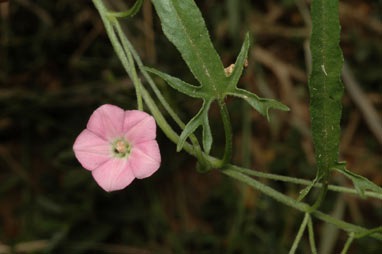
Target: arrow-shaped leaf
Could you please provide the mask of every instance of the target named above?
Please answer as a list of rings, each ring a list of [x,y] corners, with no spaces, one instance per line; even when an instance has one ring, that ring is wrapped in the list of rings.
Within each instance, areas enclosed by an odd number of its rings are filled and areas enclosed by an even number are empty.
[[[221,60],[213,46],[208,33],[205,23],[199,10],[193,0],[152,0],[161,21],[163,30],[168,39],[173,43],[180,52],[183,58],[193,74],[200,84],[200,86],[193,86],[177,78],[151,68],[146,69],[162,78],[172,87],[182,93],[195,98],[199,98],[203,100],[203,105],[199,112],[189,122],[181,134],[177,148],[178,152],[182,147],[185,141],[199,126],[203,126],[203,148],[208,154],[212,144],[212,137],[208,119],[208,111],[212,102],[215,100],[222,102],[225,96],[230,95],[236,96],[244,99],[254,108],[269,119],[268,109],[273,108],[284,110],[290,110],[286,106],[274,100],[260,98],[256,95],[248,91],[236,88],[243,70],[243,66],[247,58],[249,46],[249,35],[247,34],[231,75],[226,76]]]

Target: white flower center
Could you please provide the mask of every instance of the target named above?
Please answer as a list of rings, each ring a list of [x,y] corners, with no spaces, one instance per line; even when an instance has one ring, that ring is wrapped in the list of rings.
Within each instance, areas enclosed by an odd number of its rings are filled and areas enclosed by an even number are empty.
[[[120,158],[124,158],[128,156],[130,154],[131,150],[131,146],[128,142],[128,141],[122,138],[115,140],[112,144],[112,152],[114,156]]]
[[[121,140],[122,141],[119,141],[117,142],[115,147],[118,152],[121,153],[125,152],[126,148],[126,146],[125,142]]]

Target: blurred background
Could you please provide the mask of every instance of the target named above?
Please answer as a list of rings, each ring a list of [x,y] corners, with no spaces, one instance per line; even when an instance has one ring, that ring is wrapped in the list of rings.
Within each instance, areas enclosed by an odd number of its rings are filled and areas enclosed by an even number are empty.
[[[129,253],[133,254],[172,253],[286,253],[289,249],[304,215],[214,171],[204,175],[196,172],[194,159],[183,152],[176,153],[176,147],[158,129],[158,137],[163,161],[160,170],[150,178],[135,181],[123,191],[107,193],[97,186],[89,172],[81,168],[72,151],[73,141],[85,127],[91,113],[100,105],[110,103],[128,109],[136,108],[135,92],[109,42],[99,16],[91,1],[10,0],[0,2],[0,253]],[[227,98],[234,131],[234,163],[261,171],[310,179],[315,177],[314,156],[310,128],[307,81],[310,65],[308,37],[310,33],[309,1],[301,0],[240,1],[232,0],[197,0],[207,24],[213,42],[225,66],[234,62],[246,32],[250,31],[253,40],[248,59],[249,64],[239,84],[263,97],[276,98],[291,108],[290,112],[272,112],[270,122],[237,99]],[[341,44],[346,64],[343,74],[344,86],[341,150],[341,159],[347,161],[349,169],[368,178],[378,185],[382,185],[382,134],[381,127],[382,105],[382,0],[349,0],[340,2],[340,17],[342,28]],[[155,67],[192,83],[197,84],[175,48],[164,36],[150,1],[145,1],[141,10],[134,18],[123,21],[126,32],[146,65]],[[329,192],[322,210],[344,220],[368,227],[382,226],[382,204],[379,200]],[[314,219],[318,247],[321,254],[340,253],[348,234]],[[185,122],[199,110],[201,102],[178,93],[166,85],[162,80],[155,78],[158,86]],[[214,134],[215,145],[211,153],[220,157],[224,148],[224,136],[216,104],[210,112],[210,121]],[[348,253],[380,253],[382,242],[367,238],[354,241]],[[261,181],[292,197],[297,197],[303,186],[274,182],[265,179]],[[114,10],[127,10],[135,1],[108,0],[108,6]],[[352,187],[351,183],[340,175],[333,175],[332,183]],[[297,253],[311,253],[306,235]],[[316,196],[312,195],[305,201],[312,202]]]

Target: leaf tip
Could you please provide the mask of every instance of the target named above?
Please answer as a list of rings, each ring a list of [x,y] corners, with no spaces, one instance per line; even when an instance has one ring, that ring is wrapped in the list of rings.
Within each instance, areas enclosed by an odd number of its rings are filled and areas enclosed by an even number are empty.
[[[283,111],[287,111],[286,112],[290,111],[290,108],[287,106],[283,104],[281,104],[279,109]]]

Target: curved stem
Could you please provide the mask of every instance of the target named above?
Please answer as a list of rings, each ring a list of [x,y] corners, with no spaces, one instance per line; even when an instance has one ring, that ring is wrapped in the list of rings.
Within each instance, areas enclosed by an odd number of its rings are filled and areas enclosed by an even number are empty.
[[[169,104],[167,102],[149,74],[143,67],[145,67],[144,66],[138,54],[134,48],[129,40],[125,36],[126,40],[127,46],[130,50],[135,61],[140,71],[141,72],[155,94],[167,112],[170,116],[176,123],[181,129],[184,129],[185,125],[184,123],[179,117]]]
[[[325,180],[321,187],[320,191],[319,196],[315,202],[311,207],[310,211],[308,212],[312,212],[318,209],[324,200],[328,189],[328,182],[329,181]]]
[[[228,111],[225,103],[223,99],[218,101],[220,111],[222,118],[225,134],[225,149],[223,157],[221,163],[218,168],[220,168],[230,162],[232,155],[232,129]]]
[[[168,113],[181,129],[184,129],[185,125],[183,122],[167,102],[160,91],[155,84],[151,77],[143,67],[144,66],[139,56],[130,42],[125,36],[119,23],[117,23],[117,28],[121,32],[120,36],[122,37],[122,42],[124,47],[128,52],[130,56],[132,55],[137,64],[138,68],[145,78],[148,83],[163,106]],[[196,137],[193,133],[190,137],[191,142],[195,150],[195,154],[198,160],[204,167],[209,168],[210,164],[203,153],[200,145]],[[136,81],[140,83],[139,87],[142,88],[143,86],[138,78]],[[131,50],[131,55],[130,53]],[[133,63],[133,59],[132,60]]]
[[[135,15],[139,10],[141,7],[143,3],[143,0],[137,0],[131,9],[127,10],[128,11],[116,12],[107,12],[107,14],[109,17],[118,18],[122,18],[131,17]]]

